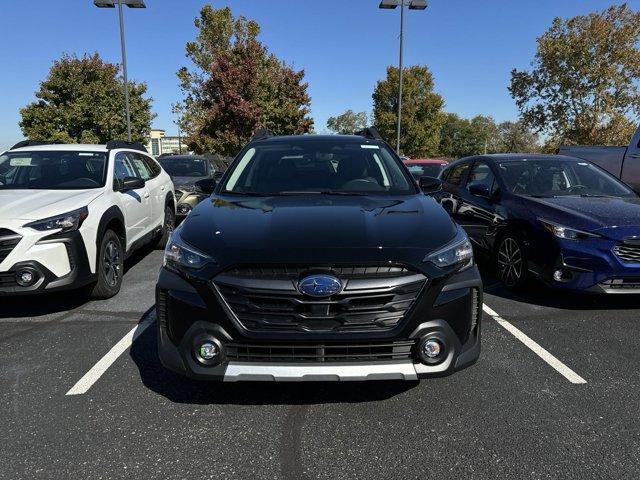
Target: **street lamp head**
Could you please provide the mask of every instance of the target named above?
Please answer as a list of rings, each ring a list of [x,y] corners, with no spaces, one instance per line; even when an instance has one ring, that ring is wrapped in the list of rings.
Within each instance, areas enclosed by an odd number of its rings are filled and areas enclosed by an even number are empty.
[[[394,9],[398,7],[399,5],[399,0],[381,0],[379,7],[381,9]]]
[[[425,10],[427,7],[427,1],[425,0],[412,0],[409,4],[409,9],[412,10]]]
[[[118,0],[94,0],[94,5],[100,8],[114,8],[118,4]],[[122,4],[127,6],[131,8],[147,8],[143,0],[121,0]]]

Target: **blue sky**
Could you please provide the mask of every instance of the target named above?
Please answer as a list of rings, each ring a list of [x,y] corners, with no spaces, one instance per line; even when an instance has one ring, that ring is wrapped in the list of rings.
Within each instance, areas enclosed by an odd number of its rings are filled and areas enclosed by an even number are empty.
[[[406,16],[406,64],[426,64],[434,74],[437,91],[444,96],[447,110],[465,116],[488,113],[500,121],[517,118],[517,110],[507,90],[511,68],[527,68],[535,52],[535,39],[547,29],[555,16],[569,17],[603,9],[616,2],[600,0],[431,0],[427,11],[409,11]],[[398,63],[399,11],[378,10],[379,0],[212,0],[214,7],[230,6],[234,12],[257,20],[262,28],[261,39],[276,55],[306,72],[317,131],[324,131],[327,118],[349,108],[359,111],[371,111],[371,94],[377,81],[384,76],[386,65]],[[3,73],[0,77],[0,150],[23,138],[18,126],[20,108],[32,101],[39,82],[46,76],[52,61],[64,53],[84,54],[96,51],[109,61],[120,62],[120,53],[116,10],[94,8],[92,0],[0,0],[3,23],[0,56]],[[205,2],[201,0],[146,0],[147,10],[125,9],[129,72],[131,79],[148,82],[150,96],[154,97],[155,127],[176,133],[170,106],[180,95],[175,72],[186,63],[184,44],[195,37],[194,19]],[[632,9],[640,10],[640,0],[630,0]]]

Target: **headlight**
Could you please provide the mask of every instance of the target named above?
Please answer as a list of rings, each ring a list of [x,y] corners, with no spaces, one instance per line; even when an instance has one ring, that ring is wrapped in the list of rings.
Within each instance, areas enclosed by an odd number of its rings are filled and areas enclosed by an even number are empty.
[[[572,240],[580,240],[588,238],[595,238],[600,237],[600,235],[575,229],[558,224],[547,220],[539,219],[544,228],[553,235],[558,238]]]
[[[178,205],[177,210],[178,214],[183,215],[187,215],[191,212],[192,208],[190,204],[182,203]]]
[[[202,268],[207,264],[213,262],[212,258],[184,242],[179,235],[179,230],[175,230],[165,248],[164,261],[165,266],[195,270]]]
[[[442,268],[456,265],[460,265],[460,270],[465,270],[473,265],[473,251],[472,246],[465,232],[460,228],[457,234],[453,241],[437,251],[426,256],[423,261],[432,263],[437,266]]]
[[[40,220],[26,224],[24,227],[28,227],[40,231],[60,230],[63,232],[78,230],[84,221],[88,216],[88,211],[87,207],[83,207],[83,208],[61,215]]]

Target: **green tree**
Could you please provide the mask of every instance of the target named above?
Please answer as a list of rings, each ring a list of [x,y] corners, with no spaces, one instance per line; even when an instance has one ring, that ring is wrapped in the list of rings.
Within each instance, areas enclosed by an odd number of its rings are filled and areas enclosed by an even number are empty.
[[[412,66],[403,71],[403,89],[402,124],[400,147],[403,154],[414,158],[431,156],[436,155],[440,141],[440,132],[444,119],[442,112],[444,102],[441,96],[433,92],[434,84],[433,78],[428,68],[421,66]],[[396,143],[396,130],[398,103],[399,69],[394,67],[388,67],[386,79],[379,81],[373,94],[374,109],[373,114],[376,126],[384,139],[394,147]]]
[[[119,65],[105,62],[96,54],[80,58],[66,54],[60,59],[55,61],[46,79],[40,84],[40,88],[35,94],[37,100],[20,110],[21,118],[20,126],[25,136],[33,140],[59,140],[69,143],[105,143],[111,139],[127,139],[126,119],[124,113],[124,83],[119,74]],[[149,132],[153,116],[151,112],[152,99],[144,97],[148,89],[144,83],[129,82],[130,110],[133,141],[144,141]]]
[[[498,151],[499,138],[498,131],[498,127],[492,117],[488,116],[479,115],[470,119],[460,118],[457,114],[451,113],[444,114],[444,121],[440,132],[439,155],[448,158],[457,158],[486,153],[494,153]]]
[[[539,136],[533,132],[521,121],[514,122],[512,121],[505,121],[498,125],[499,144],[496,151],[505,153],[510,152],[531,153],[540,151]]]
[[[327,128],[332,131],[339,134],[345,134],[349,135],[354,133],[367,127],[369,120],[366,112],[355,112],[350,109],[335,117],[330,117],[327,122]]]
[[[550,29],[537,40],[537,51],[530,71],[512,70],[510,91],[522,115],[523,121],[537,132],[547,134],[554,142],[575,143],[627,144],[636,126],[630,117],[640,115],[640,51],[637,46],[640,41],[640,12],[633,12],[626,4],[611,7],[600,13],[594,13],[565,20],[555,18]]]
[[[187,135],[186,142],[189,148],[198,153],[214,152],[221,155],[234,156],[258,128],[268,128],[277,134],[306,133],[312,131],[313,121],[309,116],[310,97],[307,92],[308,85],[304,81],[304,71],[295,71],[268,51],[266,47],[257,39],[260,29],[257,23],[242,16],[234,17],[229,7],[217,9],[205,4],[194,24],[199,31],[195,41],[187,43],[186,51],[195,68],[191,70],[185,67],[179,70],[178,75],[185,100],[176,108],[183,111],[180,122],[182,129]]]

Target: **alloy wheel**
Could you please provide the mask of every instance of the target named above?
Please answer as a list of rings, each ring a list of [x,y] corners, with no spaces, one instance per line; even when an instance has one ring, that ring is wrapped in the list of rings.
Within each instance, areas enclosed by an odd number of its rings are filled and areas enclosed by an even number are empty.
[[[118,283],[121,275],[122,265],[122,260],[119,246],[118,246],[114,240],[110,240],[105,247],[103,262],[104,273],[106,282],[110,287],[115,287]]]
[[[524,264],[522,252],[516,240],[510,237],[506,237],[501,243],[498,252],[497,264],[498,268],[498,274],[502,282],[509,287],[513,287],[519,283],[524,273],[523,268]]]

